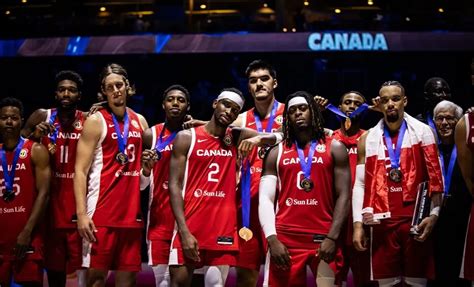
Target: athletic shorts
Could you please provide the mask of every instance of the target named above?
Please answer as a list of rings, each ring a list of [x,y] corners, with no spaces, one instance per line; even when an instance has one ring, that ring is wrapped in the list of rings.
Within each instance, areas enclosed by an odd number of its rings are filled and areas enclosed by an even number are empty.
[[[388,219],[382,220],[380,224],[373,226],[371,230],[371,256],[372,260],[371,265],[372,275],[372,279],[383,279],[403,276],[403,277],[426,278],[431,277],[434,271],[431,236],[424,242],[418,242],[409,233],[411,222],[411,218],[404,218],[402,219]]]
[[[253,236],[248,242],[239,237],[239,252],[236,259],[236,267],[251,269],[258,271],[260,270],[260,266],[264,263],[265,259],[264,242],[264,236],[261,229],[256,230],[252,230]]]
[[[147,240],[148,250],[148,255],[149,259],[148,264],[152,266],[155,266],[161,264],[165,264],[167,265],[169,261],[170,252],[171,240],[149,240],[148,242]]]
[[[91,268],[101,270],[113,270],[133,272],[137,272],[141,270],[141,243],[142,229],[138,228],[125,228],[97,227],[98,232],[94,233],[97,242],[90,243],[83,239],[83,259],[82,267]]]
[[[283,286],[281,287],[290,286],[294,287],[299,286],[303,287],[307,285],[307,281],[306,266],[309,266],[315,278],[317,275],[317,271],[320,260],[316,253],[316,249],[306,249],[288,248],[288,251],[291,257],[291,267],[287,270],[280,269],[274,264],[269,251],[267,253],[264,271],[264,281],[263,286],[269,286],[274,287]],[[337,260],[333,260],[329,265],[335,275],[340,267]],[[341,254],[340,249],[335,256],[340,260]]]
[[[12,277],[16,283],[31,282],[39,283],[43,282],[43,252],[40,246],[35,246],[33,241],[31,249],[26,253],[25,258],[21,260],[17,260],[12,251],[13,247],[6,248],[0,247],[0,286],[8,284]]]
[[[196,269],[206,266],[215,266],[224,265],[235,266],[236,261],[237,251],[205,250],[199,250],[199,254],[200,260],[199,262],[194,261],[186,257],[185,256],[181,248],[172,248],[170,254],[169,261],[169,265],[188,265],[192,266]]]
[[[46,269],[55,271],[64,272],[69,274],[81,268],[82,262],[82,239],[77,229],[61,229],[53,228],[49,230],[48,236],[48,240],[45,241],[45,265]]]

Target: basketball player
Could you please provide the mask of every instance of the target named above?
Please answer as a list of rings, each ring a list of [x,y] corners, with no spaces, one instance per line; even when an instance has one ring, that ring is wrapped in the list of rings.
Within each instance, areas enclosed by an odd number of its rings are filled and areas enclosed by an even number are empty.
[[[227,276],[229,265],[235,264],[235,257],[238,250],[237,232],[236,179],[236,164],[237,146],[239,146],[238,158],[245,158],[255,145],[274,144],[279,136],[272,134],[258,136],[254,130],[237,128],[229,129],[229,125],[234,122],[243,106],[244,102],[241,92],[235,89],[224,89],[213,103],[214,112],[210,121],[203,126],[179,132],[174,142],[170,168],[170,198],[177,225],[177,229],[173,238],[172,249],[170,256],[170,269],[172,286],[190,286],[194,269],[203,266],[209,266],[205,272],[205,286],[223,286]],[[245,231],[244,238],[251,238],[251,232]]]
[[[41,219],[47,204],[51,172],[49,164],[49,157],[47,149],[43,145],[21,137],[20,133],[22,124],[23,105],[18,99],[6,97],[0,100],[0,135],[3,141],[0,151],[1,170],[0,177],[0,220],[2,224],[0,239],[0,286],[10,286],[11,281],[27,286],[42,286],[43,276],[43,261]]]
[[[265,161],[259,194],[260,198],[259,213],[260,220],[269,248],[265,268],[264,286],[306,286],[306,267],[308,264],[315,277],[318,286],[334,286],[336,267],[335,259],[339,252],[337,242],[347,217],[349,206],[350,172],[347,152],[344,145],[330,137],[326,137],[320,110],[310,94],[300,91],[288,96],[285,106],[283,131],[286,139],[270,151]]]
[[[457,159],[465,182],[469,191],[474,195],[473,188],[474,171],[473,167],[474,161],[473,162],[474,144],[474,113],[470,112],[461,118],[455,128],[455,139],[458,155]],[[473,218],[474,212],[474,201],[471,205],[470,217],[469,217],[467,234],[465,239],[463,257],[460,273],[460,277],[469,280],[474,287],[474,222]]]
[[[142,173],[145,179],[141,187],[143,190],[150,182],[150,196],[148,216],[147,240],[149,259],[149,264],[152,266],[155,277],[156,285],[160,287],[169,286],[169,273],[168,266],[170,249],[170,245],[174,228],[174,218],[169,200],[169,191],[168,187],[169,173],[169,165],[174,139],[176,135],[182,128],[186,115],[189,111],[190,107],[190,95],[187,89],[180,85],[173,85],[164,90],[163,97],[162,106],[165,112],[165,122],[156,125],[145,131],[143,139],[145,147],[150,150],[144,151],[143,157],[155,158],[154,164],[150,167],[146,164],[143,166]]]
[[[89,268],[87,274],[87,286],[104,286],[106,277],[109,270],[117,270],[115,280],[121,286],[134,286],[136,282],[136,274],[141,268],[141,260],[140,256],[142,217],[140,209],[140,158],[142,151],[142,133],[148,126],[144,118],[126,107],[127,98],[135,92],[129,82],[126,70],[118,64],[110,64],[105,67],[101,75],[101,89],[107,100],[107,107],[88,117],[84,124],[83,131],[78,143],[74,179],[74,188],[76,204],[77,224],[79,232],[84,241],[83,258],[83,267]]]
[[[251,287],[256,286],[260,267],[264,260],[264,256],[263,241],[260,223],[258,219],[258,189],[262,168],[262,160],[258,154],[259,150],[255,148],[248,160],[248,166],[244,165],[241,176],[241,182],[247,182],[246,177],[250,177],[250,185],[244,186],[240,185],[241,189],[241,196],[244,213],[242,213],[242,206],[239,206],[238,214],[239,222],[239,227],[248,228],[253,232],[253,237],[247,241],[239,237],[239,252],[236,265],[237,275],[237,286],[242,287]],[[248,88],[253,100],[254,107],[241,114],[233,124],[234,126],[250,128],[259,132],[265,132],[269,133],[278,130],[282,124],[284,105],[276,100],[274,92],[278,85],[275,70],[272,66],[261,60],[255,60],[249,64],[245,72],[248,79]],[[260,150],[261,156],[264,150]]]
[[[30,116],[22,131],[23,135],[42,142],[48,149],[50,153],[52,177],[49,210],[47,214],[50,225],[48,229],[48,239],[45,243],[45,265],[48,275],[48,284],[53,287],[66,285],[66,275],[76,271],[81,268],[82,260],[82,240],[77,230],[77,223],[73,186],[73,178],[77,143],[81,133],[86,114],[76,108],[81,98],[81,90],[83,83],[81,76],[75,72],[66,70],[58,73],[55,78],[56,88],[55,92],[56,108],[48,109],[38,109]],[[85,286],[85,271],[80,271],[78,275],[78,286]]]
[[[379,123],[360,138],[358,145],[358,164],[356,168],[356,179],[353,191],[354,245],[357,250],[363,251],[367,249],[362,222],[372,225],[371,232],[371,280],[377,280],[380,286],[393,286],[401,282],[414,286],[425,286],[431,254],[431,244],[428,238],[438,217],[443,189],[443,183],[438,152],[433,132],[429,127],[403,112],[408,101],[403,86],[394,80],[383,84],[379,92],[379,107],[384,117]],[[419,225],[414,227],[416,234],[410,235],[410,229],[419,184],[424,181],[428,181],[431,200],[433,208],[428,216]]]

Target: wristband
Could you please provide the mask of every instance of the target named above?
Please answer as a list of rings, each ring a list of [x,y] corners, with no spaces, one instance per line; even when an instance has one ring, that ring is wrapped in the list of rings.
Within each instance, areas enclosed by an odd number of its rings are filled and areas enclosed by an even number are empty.
[[[327,236],[326,235],[326,239],[328,239],[336,243],[337,243],[337,240],[331,237]]]
[[[440,207],[438,206],[434,207],[430,212],[430,216],[433,215],[435,215],[439,217],[440,209]]]

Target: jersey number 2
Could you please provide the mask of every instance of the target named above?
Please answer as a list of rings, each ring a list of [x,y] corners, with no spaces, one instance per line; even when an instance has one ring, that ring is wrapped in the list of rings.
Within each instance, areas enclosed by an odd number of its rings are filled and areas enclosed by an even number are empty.
[[[213,177],[215,175],[219,173],[219,165],[216,163],[212,163],[209,167],[209,169],[211,169],[208,174],[208,181],[211,182],[218,182],[218,179]]]

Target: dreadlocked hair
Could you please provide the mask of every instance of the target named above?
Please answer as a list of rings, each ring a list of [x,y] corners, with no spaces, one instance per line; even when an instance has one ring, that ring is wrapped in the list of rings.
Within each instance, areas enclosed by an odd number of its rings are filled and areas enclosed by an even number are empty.
[[[319,107],[314,100],[312,95],[305,91],[297,91],[297,92],[290,94],[287,98],[285,102],[285,107],[283,115],[283,130],[284,140],[287,147],[289,147],[295,142],[296,138],[295,130],[294,132],[289,124],[288,115],[288,104],[291,99],[297,97],[301,97],[305,98],[309,105],[309,109],[311,114],[311,140],[324,141],[325,139],[324,122],[323,117],[321,111]]]

